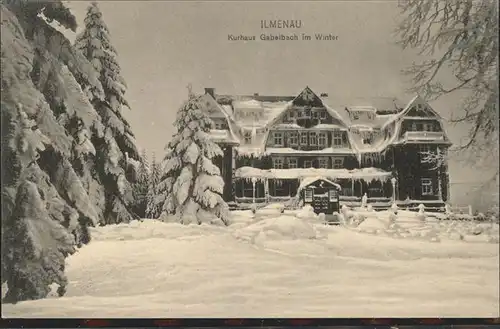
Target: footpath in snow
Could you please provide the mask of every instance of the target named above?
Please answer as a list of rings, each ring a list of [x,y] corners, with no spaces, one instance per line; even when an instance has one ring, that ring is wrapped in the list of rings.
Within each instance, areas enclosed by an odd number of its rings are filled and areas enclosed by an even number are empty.
[[[249,211],[233,211],[231,225],[227,227],[216,225],[183,225],[152,220],[93,228],[93,241],[68,259],[67,273],[70,281],[66,295],[61,298],[54,297],[43,300],[22,302],[15,305],[2,305],[3,317],[388,317],[499,317],[499,263],[498,224],[427,220],[421,221],[416,213],[400,212],[393,223],[390,212],[344,211],[345,218],[339,226],[323,225],[321,216],[316,216],[307,208],[300,211],[286,211],[282,214],[271,207],[257,211],[255,216]]]

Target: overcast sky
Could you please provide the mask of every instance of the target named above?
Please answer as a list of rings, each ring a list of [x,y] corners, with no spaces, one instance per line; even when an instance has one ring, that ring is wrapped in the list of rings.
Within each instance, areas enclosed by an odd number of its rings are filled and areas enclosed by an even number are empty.
[[[316,93],[328,92],[329,96],[344,100],[357,97],[385,96],[407,98],[412,96],[405,93],[408,78],[401,75],[400,70],[419,60],[416,51],[403,51],[395,45],[393,32],[398,18],[397,1],[274,2],[185,2],[163,1],[108,1],[99,3],[104,19],[110,30],[113,44],[117,48],[123,75],[129,85],[126,96],[133,110],[124,109],[140,146],[162,158],[164,147],[174,131],[172,125],[177,110],[187,96],[187,84],[191,83],[195,92],[202,92],[204,87],[215,87],[217,93],[242,94],[296,95],[308,84]],[[280,30],[261,30],[259,21],[268,19],[296,19],[302,21],[302,28],[297,32],[310,34],[321,33],[338,35],[337,41],[256,41],[252,42],[228,41],[228,34],[258,35]],[[477,182],[479,178],[475,169],[453,161],[450,165],[451,182]],[[431,103],[432,107],[446,119],[461,101],[456,97],[450,97]],[[88,3],[81,1],[68,3],[81,28]],[[459,143],[465,132],[464,128],[448,127],[448,133],[453,143]]]

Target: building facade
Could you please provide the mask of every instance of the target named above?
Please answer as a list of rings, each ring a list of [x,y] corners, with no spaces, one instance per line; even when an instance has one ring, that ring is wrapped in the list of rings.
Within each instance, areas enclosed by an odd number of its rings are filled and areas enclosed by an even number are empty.
[[[301,182],[316,177],[331,181],[340,186],[340,202],[352,206],[358,205],[365,194],[373,207],[386,208],[394,201],[410,205],[423,203],[427,205],[442,206],[449,196],[449,177],[445,154],[451,143],[446,134],[441,116],[417,95],[405,104],[395,99],[383,98],[355,100],[348,104],[336,104],[326,93],[318,94],[306,86],[297,96],[217,95],[214,88],[205,88],[205,94],[198,97],[214,124],[210,137],[223,148],[224,156],[215,160],[225,181],[224,197],[226,201],[240,204],[249,203],[285,202],[295,199]]]

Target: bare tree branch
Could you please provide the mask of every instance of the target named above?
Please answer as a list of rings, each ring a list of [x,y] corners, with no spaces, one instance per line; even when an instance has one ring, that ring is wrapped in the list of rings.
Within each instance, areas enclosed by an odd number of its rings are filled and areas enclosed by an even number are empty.
[[[404,70],[403,73],[411,77],[412,86],[409,91],[418,93],[428,100],[433,100],[458,91],[468,93],[460,107],[453,112],[450,122],[454,124],[463,123],[468,125],[468,140],[454,149],[455,152],[470,152],[475,159],[482,152],[497,152],[498,146],[498,57],[498,3],[494,0],[475,1],[471,0],[408,0],[401,3],[402,19],[396,31],[399,45],[404,49],[411,48],[419,50],[419,54],[426,56],[426,59]],[[440,76],[448,70],[453,74],[455,81],[451,86],[443,86]]]

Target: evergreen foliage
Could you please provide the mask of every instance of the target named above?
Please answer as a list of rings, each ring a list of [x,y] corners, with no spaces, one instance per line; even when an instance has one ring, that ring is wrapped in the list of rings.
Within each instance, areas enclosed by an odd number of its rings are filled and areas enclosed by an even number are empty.
[[[7,283],[8,290],[3,301],[12,302],[46,297],[52,282],[59,285],[59,295],[64,294],[67,282],[64,272],[65,258],[76,250],[77,246],[90,241],[87,227],[98,222],[99,213],[72,163],[74,153],[81,155],[89,149],[81,132],[92,127],[98,129],[100,118],[86,100],[83,92],[73,77],[77,76],[98,94],[102,88],[91,65],[71,47],[69,42],[63,35],[48,24],[45,20],[56,20],[63,26],[75,28],[76,24],[74,18],[60,1],[13,1],[6,5],[0,4],[2,20],[1,56],[2,76],[1,110],[2,126],[2,239],[2,283]],[[82,123],[79,140],[77,129],[73,133],[69,127],[70,118],[79,119]]]
[[[96,168],[100,181],[105,188],[104,197],[104,224],[126,222],[137,218],[141,215],[134,212],[133,185],[137,176],[136,167],[133,162],[140,160],[134,136],[130,126],[121,113],[122,106],[130,107],[124,96],[126,89],[126,83],[121,74],[121,70],[118,63],[116,50],[111,43],[109,30],[104,22],[97,3],[93,2],[89,7],[84,21],[85,27],[75,40],[75,46],[92,65],[94,69],[98,74],[98,79],[103,87],[103,96],[93,90],[89,90],[89,98],[102,119],[104,128],[101,135],[99,130],[95,129],[96,133],[92,136],[92,141],[96,148]]]
[[[223,155],[221,148],[210,139],[209,132],[213,123],[210,119],[202,110],[199,99],[190,93],[189,99],[179,110],[174,124],[177,130],[171,141],[166,148],[167,152],[164,160],[163,175],[158,188],[158,195],[155,202],[161,205],[163,216],[173,215],[176,220],[182,223],[201,222],[214,216],[220,219],[228,226],[229,212],[228,206],[222,197],[224,182],[220,175],[220,169],[211,162],[214,157]]]
[[[160,182],[161,175],[160,172],[160,167],[157,161],[154,153],[153,152],[151,165],[150,170],[148,190],[147,197],[147,202],[146,217],[155,219],[159,217],[161,213],[161,206],[162,206],[161,202],[156,200],[157,198],[157,189]],[[161,196],[159,196],[160,201],[161,200]]]
[[[141,218],[146,218],[146,213],[148,202],[148,196],[150,185],[150,179],[149,166],[146,152],[144,149],[141,153],[141,161],[138,163],[137,176],[136,180],[134,184],[134,212]]]

